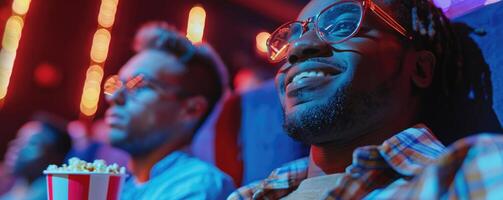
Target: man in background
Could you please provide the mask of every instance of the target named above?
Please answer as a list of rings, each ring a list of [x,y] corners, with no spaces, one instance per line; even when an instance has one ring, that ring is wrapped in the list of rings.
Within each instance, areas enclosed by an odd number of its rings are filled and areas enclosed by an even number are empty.
[[[53,120],[47,116],[39,116],[38,118],[23,125],[18,132],[16,138],[9,144],[3,164],[3,173],[1,178],[2,186],[6,190],[0,195],[0,199],[5,200],[45,200],[47,197],[45,176],[42,174],[49,164],[59,164],[64,163],[65,157],[71,147],[71,140],[64,124],[59,123],[57,120]]]
[[[230,193],[234,187],[231,179],[215,167],[191,156],[189,146],[196,131],[204,121],[222,96],[223,89],[221,73],[222,69],[212,49],[206,45],[194,46],[185,37],[172,27],[162,22],[152,22],[143,26],[137,33],[134,46],[137,54],[128,61],[121,69],[118,75],[113,76],[106,81],[104,90],[110,106],[106,113],[105,121],[110,127],[110,140],[113,145],[129,153],[131,157],[131,163],[132,177],[126,182],[120,198],[133,200],[146,199],[222,199]]]

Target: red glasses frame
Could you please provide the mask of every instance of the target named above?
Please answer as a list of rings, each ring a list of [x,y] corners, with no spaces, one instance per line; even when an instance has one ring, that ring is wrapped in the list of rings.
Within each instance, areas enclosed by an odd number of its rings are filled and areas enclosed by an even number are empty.
[[[390,27],[408,39],[413,39],[412,35],[399,23],[397,21],[371,0],[341,0],[330,5],[325,8],[316,15],[311,17],[304,21],[292,21],[284,24],[278,28],[272,33],[270,38],[268,39],[267,44],[269,55],[269,60],[272,62],[279,62],[286,58],[286,52],[290,46],[290,42],[285,43],[281,48],[277,48],[272,46],[271,42],[271,38],[273,38],[278,34],[280,30],[295,23],[301,23],[304,30],[300,34],[297,39],[303,36],[307,29],[308,24],[312,22],[314,25],[317,36],[322,40],[330,44],[336,44],[341,43],[353,37],[359,30],[366,14],[368,8]],[[325,38],[320,32],[318,24],[319,19],[320,15],[330,9],[334,6],[344,3],[348,3],[349,2],[359,4],[362,10],[359,23],[355,31],[348,36],[341,40],[335,41],[330,41]]]

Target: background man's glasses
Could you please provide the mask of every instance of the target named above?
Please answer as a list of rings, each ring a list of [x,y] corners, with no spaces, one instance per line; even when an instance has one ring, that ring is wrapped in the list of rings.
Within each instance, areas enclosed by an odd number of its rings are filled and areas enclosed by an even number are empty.
[[[179,93],[177,89],[162,87],[161,84],[153,80],[147,79],[144,75],[140,74],[125,81],[121,80],[118,75],[113,75],[108,78],[105,82],[103,91],[106,96],[114,96],[115,94],[124,90],[127,94],[127,96],[135,96],[137,92],[143,89],[147,89],[147,88],[155,90],[161,94],[168,95],[174,97],[174,93],[175,94]]]
[[[369,9],[388,25],[402,35],[412,40],[412,37],[405,28],[378,6],[371,0],[341,0],[327,7],[315,16],[311,17],[305,21],[292,21],[281,26],[273,32],[267,43],[270,62],[279,62],[286,58],[291,43],[301,37],[308,29],[308,25],[312,22],[314,25],[314,29],[318,37],[322,40],[328,43],[333,44],[341,43],[349,39],[355,35],[360,28],[367,9]]]

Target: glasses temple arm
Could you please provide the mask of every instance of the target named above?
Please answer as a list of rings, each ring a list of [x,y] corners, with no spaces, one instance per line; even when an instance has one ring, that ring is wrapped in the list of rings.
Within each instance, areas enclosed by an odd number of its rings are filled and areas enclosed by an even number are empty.
[[[371,11],[372,11],[387,24],[390,26],[402,35],[408,38],[408,39],[412,39],[412,37],[405,28],[401,25],[393,18],[389,15],[375,3],[371,1],[365,1],[369,3],[369,7]]]

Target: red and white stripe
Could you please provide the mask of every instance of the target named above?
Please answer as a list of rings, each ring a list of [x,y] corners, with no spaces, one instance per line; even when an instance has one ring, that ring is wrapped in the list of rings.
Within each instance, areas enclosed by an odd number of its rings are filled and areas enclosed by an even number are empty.
[[[47,180],[48,200],[117,200],[124,180],[124,176],[118,176],[103,174],[47,174]]]

